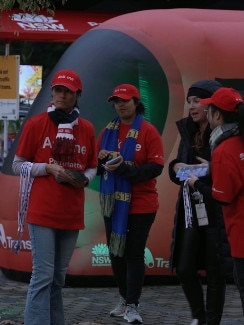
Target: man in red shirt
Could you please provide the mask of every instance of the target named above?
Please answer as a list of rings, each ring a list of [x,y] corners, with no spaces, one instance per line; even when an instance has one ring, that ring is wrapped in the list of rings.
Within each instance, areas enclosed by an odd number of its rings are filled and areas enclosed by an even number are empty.
[[[212,189],[212,194],[215,199],[222,203],[224,218],[227,234],[231,249],[231,254],[233,258],[234,268],[234,277],[239,290],[242,303],[243,313],[244,311],[244,106],[242,97],[235,89],[231,88],[222,87],[215,92],[210,98],[202,99],[200,103],[208,105],[208,118],[212,131],[210,139],[210,144],[212,151],[212,157],[211,170],[213,182]]]

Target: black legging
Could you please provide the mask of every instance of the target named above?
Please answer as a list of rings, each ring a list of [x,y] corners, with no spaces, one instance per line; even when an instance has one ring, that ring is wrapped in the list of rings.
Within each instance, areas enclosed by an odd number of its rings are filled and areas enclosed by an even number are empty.
[[[225,291],[226,287],[225,282],[225,276],[222,263],[216,238],[216,232],[214,228],[202,227],[197,228],[191,228],[183,229],[181,235],[179,246],[179,253],[176,270],[179,279],[186,297],[190,306],[192,314],[192,318],[199,319],[199,324],[219,325],[222,316],[225,298]],[[206,310],[205,308],[203,288],[202,286],[201,279],[198,272],[199,258],[205,261],[206,273],[207,279]],[[204,251],[205,256],[199,256],[199,249],[201,246],[201,251]]]
[[[145,275],[144,254],[145,247],[151,226],[154,221],[156,213],[149,214],[137,214],[129,215],[126,239],[125,255],[121,257],[110,255],[112,268],[119,290],[120,295],[130,304],[138,304],[140,298]],[[108,245],[110,240],[111,230],[111,218],[105,218],[104,219]]]

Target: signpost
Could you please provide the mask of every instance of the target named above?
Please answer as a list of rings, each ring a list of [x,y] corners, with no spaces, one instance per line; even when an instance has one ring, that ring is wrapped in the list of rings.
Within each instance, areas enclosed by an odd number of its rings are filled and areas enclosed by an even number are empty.
[[[15,121],[19,119],[19,73],[20,55],[6,55],[4,56],[0,56],[0,120],[3,120],[4,124],[4,136],[3,143],[4,147],[3,154],[3,158],[7,157],[8,151],[8,122],[11,120],[15,120]]]

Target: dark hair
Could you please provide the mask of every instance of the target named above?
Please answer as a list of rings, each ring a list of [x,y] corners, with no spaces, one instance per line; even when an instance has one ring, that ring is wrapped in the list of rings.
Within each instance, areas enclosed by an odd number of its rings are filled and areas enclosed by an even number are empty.
[[[193,121],[192,117],[188,117],[187,120],[187,127],[189,131],[190,136],[193,140],[193,146],[197,152],[203,148],[205,148],[209,143],[209,139],[211,132],[210,126],[209,123],[206,125],[205,129],[200,131],[199,125],[198,123]]]
[[[244,141],[244,103],[241,103],[237,105],[239,120],[238,118],[239,122],[239,131],[243,141]]]
[[[221,109],[215,105],[213,104],[209,105],[211,106],[211,110],[213,113],[217,111],[220,111],[222,116],[225,123],[238,123],[239,127],[239,131],[241,136],[244,142],[244,103],[240,103],[236,105],[237,111],[238,112],[232,112]]]
[[[82,91],[79,90],[75,93],[77,93],[77,97],[80,97],[82,92]],[[78,108],[79,109],[80,109],[78,105],[78,98],[77,98],[74,106]]]
[[[143,114],[145,113],[145,107],[143,103],[138,99],[133,97],[134,102],[136,105],[136,111],[137,113],[142,115]]]

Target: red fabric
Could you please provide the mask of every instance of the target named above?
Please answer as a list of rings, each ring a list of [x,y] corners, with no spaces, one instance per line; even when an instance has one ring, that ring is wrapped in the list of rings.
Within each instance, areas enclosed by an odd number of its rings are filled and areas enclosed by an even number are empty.
[[[233,112],[237,112],[237,105],[241,103],[243,103],[243,101],[242,97],[238,91],[232,88],[226,87],[221,87],[221,88],[214,92],[212,96],[209,98],[203,99],[202,98],[200,102],[203,104],[208,105],[212,104],[226,111]]]
[[[48,41],[72,42],[89,30],[97,26],[101,23],[117,15],[113,13],[102,13],[78,11],[55,11],[54,17],[45,11],[42,11],[38,14],[34,16],[30,13],[25,13],[15,8],[14,10],[1,12],[0,37],[1,40],[6,42],[22,40],[39,42]]]
[[[134,85],[128,84],[122,84],[118,86],[114,89],[112,96],[111,95],[108,99],[109,102],[113,100],[113,99],[117,97],[120,98],[127,100],[133,98],[133,97],[139,99],[140,97],[139,91],[138,90]]]
[[[136,147],[135,158],[134,160],[135,166],[145,163],[149,163],[154,162],[164,166],[163,153],[163,146],[161,137],[155,127],[147,121],[143,120],[141,126],[138,137]],[[147,213],[151,213],[157,211],[159,206],[158,195],[156,187],[156,179],[152,179],[147,181],[132,184],[132,196],[131,205],[129,213],[134,214]],[[119,132],[118,151],[119,151],[130,127],[130,125],[126,125],[121,122]],[[98,150],[99,150],[102,136],[104,129],[100,134],[97,143]]]
[[[27,222],[49,227],[61,229],[84,229],[84,189],[78,189],[71,186],[57,183],[53,176],[47,176],[36,177],[34,180],[29,201],[29,206],[27,218]],[[51,146],[56,136],[57,130],[57,126],[52,122],[47,113],[43,113],[27,120],[24,128],[15,154],[32,162],[40,162],[53,163],[51,156]],[[96,153],[94,128],[90,122],[83,119],[79,118],[79,124],[74,127],[74,133],[78,146],[76,146],[76,156],[75,161],[71,164],[63,164],[64,168],[85,170],[87,168],[95,168],[97,165],[97,157]]]
[[[64,86],[70,90],[74,92],[77,92],[78,90],[82,91],[82,83],[78,74],[72,70],[66,69],[55,72],[51,85],[52,88],[56,86]]]
[[[244,144],[239,136],[235,136],[224,141],[214,149],[212,157],[212,170],[213,180],[212,193],[214,198],[219,201],[228,203],[228,205],[223,206],[224,219],[228,238],[230,243],[232,256],[242,258],[244,257],[244,211]]]

